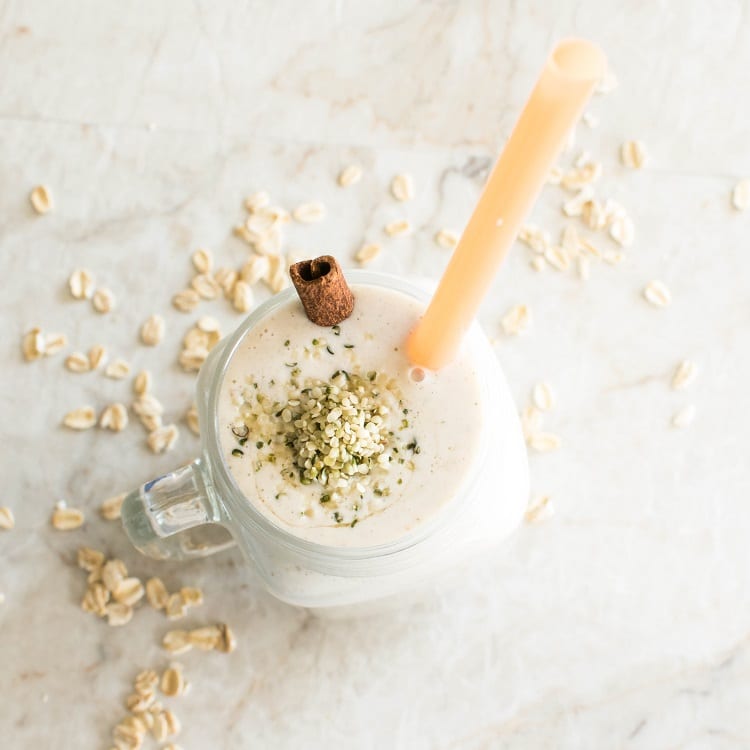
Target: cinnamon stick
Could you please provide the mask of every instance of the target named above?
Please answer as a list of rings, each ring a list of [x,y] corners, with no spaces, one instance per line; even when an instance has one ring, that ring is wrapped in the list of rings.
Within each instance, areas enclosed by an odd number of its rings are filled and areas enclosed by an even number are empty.
[[[317,325],[328,327],[338,324],[352,313],[354,306],[354,298],[336,259],[329,254],[314,259],[301,261],[290,266],[289,271],[291,279],[299,296],[308,318]]]

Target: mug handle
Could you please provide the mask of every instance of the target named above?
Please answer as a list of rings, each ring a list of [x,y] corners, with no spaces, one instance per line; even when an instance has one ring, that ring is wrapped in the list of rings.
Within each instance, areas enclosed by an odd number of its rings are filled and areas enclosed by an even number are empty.
[[[122,504],[121,517],[124,528],[133,545],[146,556],[161,560],[183,560],[207,556],[231,547],[236,543],[224,524],[217,500],[210,480],[207,476],[202,459],[198,458],[185,466],[148,482],[128,495]]]

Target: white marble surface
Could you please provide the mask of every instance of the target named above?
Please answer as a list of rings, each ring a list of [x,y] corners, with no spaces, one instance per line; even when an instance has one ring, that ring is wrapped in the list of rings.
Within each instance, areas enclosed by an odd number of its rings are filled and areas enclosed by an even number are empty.
[[[160,573],[171,587],[193,582],[205,588],[207,603],[189,618],[190,625],[225,618],[235,629],[240,646],[234,655],[192,653],[181,658],[193,688],[173,705],[183,721],[183,748],[383,748],[463,750],[506,748],[742,748],[750,746],[750,513],[746,423],[750,398],[749,216],[731,212],[728,195],[736,179],[750,175],[746,82],[750,59],[750,16],[747,2],[344,2],[145,2],[0,2],[0,255],[3,283],[0,392],[5,486],[0,503],[13,507],[18,526],[0,535],[0,696],[0,743],[5,748],[105,748],[136,669],[166,663],[158,645],[167,621],[145,609],[125,628],[113,629],[77,608],[84,587],[73,553],[82,542],[123,556],[137,575]],[[443,582],[411,610],[350,622],[326,622],[270,600],[234,553],[180,567],[139,559],[117,527],[96,517],[98,502],[192,456],[198,442],[185,431],[172,455],[152,457],[137,423],[121,435],[68,433],[57,426],[62,413],[78,403],[128,399],[129,383],[64,372],[61,357],[25,365],[18,346],[21,333],[34,324],[67,333],[76,349],[98,342],[156,373],[156,391],[176,419],[188,405],[193,380],[174,366],[179,337],[193,319],[170,309],[169,298],[189,278],[189,252],[200,244],[212,247],[222,263],[239,263],[246,252],[229,233],[248,192],[265,187],[283,205],[321,198],[330,210],[324,224],[288,231],[289,247],[349,257],[363,239],[380,239],[384,220],[406,214],[419,229],[412,239],[388,241],[380,264],[408,274],[437,275],[447,256],[430,239],[441,226],[460,228],[553,40],[575,32],[603,45],[621,84],[591,106],[602,122],[597,130],[579,129],[579,141],[606,165],[601,189],[627,205],[636,222],[637,239],[621,267],[596,266],[587,284],[570,274],[532,272],[526,248],[516,249],[481,313],[520,405],[540,378],[553,383],[559,404],[546,423],[564,438],[559,453],[531,457],[533,492],[552,495],[556,514],[519,532],[508,546],[470,575]],[[105,319],[66,297],[65,279],[79,265],[89,266],[118,295],[119,308]],[[61,496],[90,512],[85,529],[63,535],[49,528],[50,510]],[[502,338],[498,318],[517,301],[532,306],[534,327],[523,339]],[[633,136],[645,140],[652,157],[647,170],[629,173],[617,164],[617,145]],[[170,336],[154,351],[137,345],[137,326],[152,311],[166,315]],[[414,174],[418,198],[403,207],[388,199],[386,184],[397,170]],[[674,292],[670,309],[653,310],[638,295],[651,278],[662,278]],[[43,219],[32,214],[26,195],[40,181],[53,187],[57,209]],[[701,374],[688,391],[670,391],[670,371],[685,356],[696,360]],[[559,189],[547,187],[533,217],[553,229],[561,225]],[[333,181],[340,167],[354,159],[366,168],[363,183],[344,192]],[[685,432],[669,428],[671,415],[687,402],[697,405],[696,422]],[[237,316],[220,303],[208,307],[229,329]]]

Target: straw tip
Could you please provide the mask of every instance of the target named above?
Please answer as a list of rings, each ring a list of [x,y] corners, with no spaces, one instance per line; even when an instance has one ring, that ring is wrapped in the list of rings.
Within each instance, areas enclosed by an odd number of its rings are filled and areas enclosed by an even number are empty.
[[[607,68],[607,62],[605,54],[599,46],[592,42],[581,38],[569,38],[561,41],[556,45],[550,56],[550,62],[557,72],[569,78],[581,80],[591,79],[597,81],[605,75]]]

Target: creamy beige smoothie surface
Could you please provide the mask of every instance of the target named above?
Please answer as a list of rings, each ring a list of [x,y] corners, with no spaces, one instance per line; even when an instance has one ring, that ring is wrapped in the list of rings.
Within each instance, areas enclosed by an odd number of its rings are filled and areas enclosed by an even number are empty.
[[[424,308],[419,302],[400,292],[376,286],[352,285],[356,301],[353,314],[336,327],[322,328],[310,322],[296,297],[267,317],[243,338],[228,367],[219,400],[219,424],[224,458],[243,496],[275,524],[310,541],[337,546],[367,546],[391,542],[414,529],[454,499],[478,457],[483,429],[479,382],[474,354],[468,345],[454,363],[435,374],[412,371],[403,351],[404,341]]]

